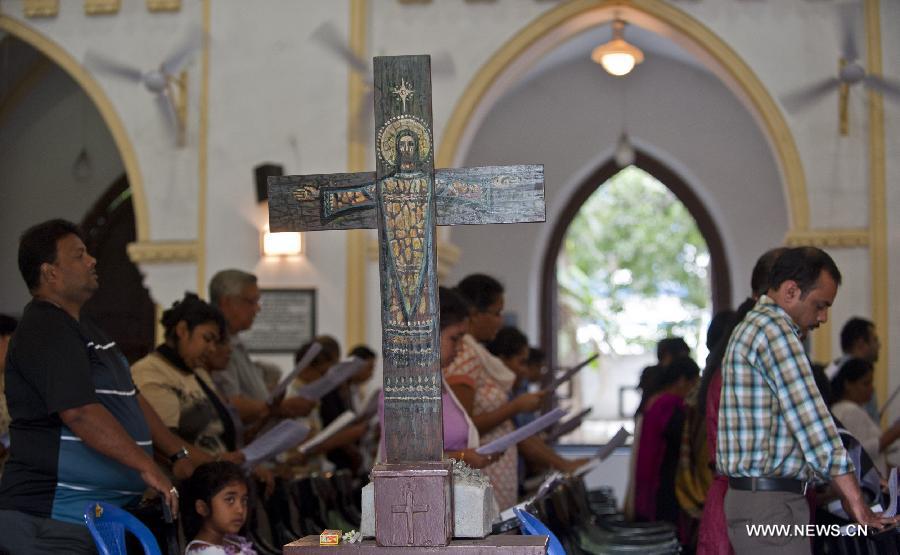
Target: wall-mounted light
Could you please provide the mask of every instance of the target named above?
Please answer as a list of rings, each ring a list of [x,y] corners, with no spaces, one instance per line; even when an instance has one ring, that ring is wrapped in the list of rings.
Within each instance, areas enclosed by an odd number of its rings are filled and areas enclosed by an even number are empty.
[[[291,232],[271,233],[267,227],[263,230],[262,237],[262,249],[263,255],[268,257],[287,256],[296,256],[304,253],[304,247],[303,234],[299,232]]]
[[[616,76],[624,76],[631,72],[635,65],[640,63],[645,59],[642,51],[624,40],[623,35],[625,24],[624,20],[616,19],[612,23],[613,33],[612,40],[595,48],[591,55],[591,59],[602,66],[609,73]]]

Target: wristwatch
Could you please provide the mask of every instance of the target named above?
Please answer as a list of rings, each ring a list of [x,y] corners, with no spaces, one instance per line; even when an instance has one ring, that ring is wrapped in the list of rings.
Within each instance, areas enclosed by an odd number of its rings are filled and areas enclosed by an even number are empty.
[[[189,452],[186,447],[182,447],[168,458],[172,464],[174,464],[181,459],[185,458],[189,456]]]

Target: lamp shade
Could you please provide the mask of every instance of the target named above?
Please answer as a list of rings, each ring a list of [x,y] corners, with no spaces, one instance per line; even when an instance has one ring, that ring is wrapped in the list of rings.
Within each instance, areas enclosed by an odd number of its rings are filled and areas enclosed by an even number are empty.
[[[624,21],[616,20],[613,24],[613,39],[606,43],[597,47],[592,51],[591,58],[594,62],[599,64],[609,73],[616,76],[623,76],[628,74],[635,66],[644,60],[644,56],[641,50],[624,40],[622,36],[624,28]]]

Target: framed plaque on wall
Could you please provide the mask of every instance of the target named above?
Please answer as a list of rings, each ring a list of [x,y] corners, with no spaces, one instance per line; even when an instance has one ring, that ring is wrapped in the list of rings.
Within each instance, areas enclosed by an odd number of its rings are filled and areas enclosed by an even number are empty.
[[[260,289],[260,310],[251,328],[241,334],[241,339],[248,350],[252,352],[285,353],[296,351],[301,345],[315,338],[315,316],[316,300],[315,289]]]

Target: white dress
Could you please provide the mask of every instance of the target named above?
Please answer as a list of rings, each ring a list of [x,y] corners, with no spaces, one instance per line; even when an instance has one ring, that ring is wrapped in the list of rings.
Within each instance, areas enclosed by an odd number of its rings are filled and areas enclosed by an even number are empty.
[[[223,539],[223,545],[217,545],[199,540],[193,540],[185,547],[185,555],[258,555],[251,542],[240,536],[234,535],[226,535]]]

